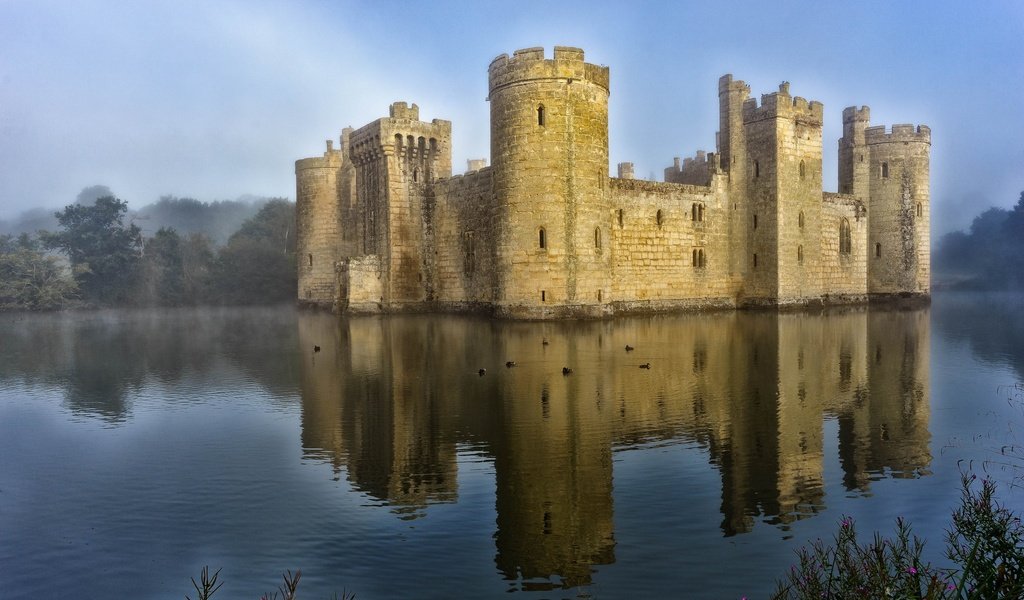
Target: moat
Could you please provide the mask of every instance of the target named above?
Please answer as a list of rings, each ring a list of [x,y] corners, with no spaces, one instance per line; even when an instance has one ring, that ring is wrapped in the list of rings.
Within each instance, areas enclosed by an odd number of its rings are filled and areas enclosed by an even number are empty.
[[[449,315],[338,317],[289,307],[0,315],[0,573],[6,598],[83,597],[182,598],[204,564],[221,568],[226,585],[214,598],[255,598],[275,588],[284,569],[303,569],[301,597],[324,598],[346,589],[361,598],[488,598],[512,592],[532,598],[765,597],[806,540],[830,537],[843,514],[856,518],[860,532],[890,531],[895,517],[905,516],[929,543],[926,555],[941,562],[942,536],[959,496],[959,468],[982,465],[1024,419],[1011,387],[1024,380],[1024,296],[939,293],[930,307],[902,310],[872,306],[814,313],[731,312],[626,318],[602,321],[522,323]],[[1024,509],[1024,493],[1001,488],[1003,502]],[[1009,481],[1016,473],[992,469],[993,476]]]

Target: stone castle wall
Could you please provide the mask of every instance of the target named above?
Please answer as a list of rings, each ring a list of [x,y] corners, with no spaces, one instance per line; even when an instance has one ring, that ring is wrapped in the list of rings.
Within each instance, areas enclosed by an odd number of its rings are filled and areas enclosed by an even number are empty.
[[[586,63],[579,48],[557,47],[549,59],[541,47],[498,56],[488,69],[491,118],[491,167],[482,159],[470,160],[467,174],[452,177],[450,120],[421,121],[417,104],[393,103],[387,116],[356,130],[343,130],[340,149],[296,162],[300,302],[352,311],[454,310],[483,312],[514,318],[596,317],[619,313],[743,306],[772,306],[859,302],[873,296],[929,296],[929,129],[923,126],[870,127],[868,107],[850,107],[843,112],[844,136],[839,142],[839,194],[822,193],[822,104],[790,94],[788,82],[758,100],[750,97],[749,86],[727,74],[719,80],[720,122],[716,153],[701,152],[664,170],[666,183],[633,179],[632,163],[619,164],[619,178],[609,177],[608,132],[609,68]]]
[[[496,241],[501,235],[497,204],[493,191],[493,169],[486,168],[464,175],[438,181],[434,187],[431,202],[431,224],[434,247],[431,281],[434,301],[451,308],[482,309],[495,301],[500,269],[496,254]]]
[[[612,211],[610,245],[614,277],[611,299],[619,310],[664,310],[718,306],[733,306],[736,290],[730,278],[726,259],[728,244],[727,221],[723,218],[728,209],[722,195],[711,187],[652,182],[643,180],[612,179],[610,183]]]

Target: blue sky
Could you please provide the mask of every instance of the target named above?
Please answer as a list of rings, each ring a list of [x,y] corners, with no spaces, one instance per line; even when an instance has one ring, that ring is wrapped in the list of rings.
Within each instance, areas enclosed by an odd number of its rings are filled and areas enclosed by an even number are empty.
[[[932,192],[934,233],[963,227],[986,206],[1013,206],[1024,186],[1024,3],[1017,2],[527,2],[337,2],[0,0],[0,219],[34,206],[58,208],[68,203],[86,186],[103,183],[136,208],[168,194],[215,201],[249,194],[294,197],[293,160],[321,153],[325,139],[384,115],[395,99],[418,103],[423,117],[453,120],[453,165],[462,169],[467,158],[489,156],[486,67],[496,55],[531,46],[571,45],[585,48],[587,60],[611,67],[610,162],[633,161],[639,177],[659,176],[674,157],[713,149],[717,125],[717,78],[727,72],[749,83],[756,97],[790,80],[793,94],[825,103],[825,188],[836,190],[836,148],[843,106],[869,104],[873,124],[924,123],[933,131]]]

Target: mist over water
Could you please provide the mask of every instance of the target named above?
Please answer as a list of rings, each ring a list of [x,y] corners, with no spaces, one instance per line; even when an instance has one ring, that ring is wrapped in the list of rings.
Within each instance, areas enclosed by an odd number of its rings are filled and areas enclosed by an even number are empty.
[[[223,568],[222,598],[254,598],[275,588],[283,569],[303,569],[302,594],[315,599],[346,588],[361,598],[428,597],[496,597],[510,591],[534,597],[761,597],[794,560],[793,550],[811,538],[830,537],[841,515],[853,515],[862,531],[891,530],[894,517],[905,515],[929,542],[932,560],[941,560],[941,534],[958,499],[959,459],[981,461],[1015,411],[998,386],[1021,381],[1024,352],[1019,343],[1021,296],[945,295],[920,311],[856,309],[831,313],[714,313],[571,323],[516,323],[450,316],[338,317],[281,308],[108,311],[46,315],[0,315],[0,565],[8,597],[181,597],[204,564]],[[1020,496],[1009,494],[1007,504],[1023,506]]]

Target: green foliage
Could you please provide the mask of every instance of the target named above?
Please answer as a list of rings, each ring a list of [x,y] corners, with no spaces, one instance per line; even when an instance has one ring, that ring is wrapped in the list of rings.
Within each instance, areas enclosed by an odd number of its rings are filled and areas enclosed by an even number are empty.
[[[295,259],[295,206],[285,199],[270,200],[252,219],[247,220],[220,251],[218,255],[215,273],[220,301],[229,304],[247,304],[281,302],[294,299],[297,286],[297,269]]]
[[[44,247],[66,253],[74,281],[61,277],[60,261],[42,254],[39,244],[27,236],[18,239],[32,247],[19,247],[11,236],[4,236],[3,279],[0,283],[0,310],[12,308],[60,308],[78,291],[85,302],[92,305],[182,306],[209,303],[234,304],[263,304],[293,301],[297,284],[295,249],[295,205],[284,199],[269,200],[231,235],[226,245],[216,250],[209,237],[201,233],[181,234],[172,227],[160,227],[153,236],[143,241],[139,227],[126,223],[127,203],[111,196],[102,196],[89,205],[78,202],[55,214],[60,228],[57,232],[39,232]],[[219,204],[210,205],[193,200],[163,198],[158,205],[196,226]],[[84,189],[78,200],[87,199],[106,188],[100,186]],[[251,203],[233,203],[252,208]]]
[[[1024,599],[1024,529],[1019,517],[995,501],[995,484],[989,479],[984,479],[978,492],[965,493],[962,498],[961,505],[952,515],[953,527],[947,534],[947,557],[962,568],[959,587],[972,591],[968,597],[990,599]],[[963,481],[964,490],[969,490],[975,480],[973,476]]]
[[[244,221],[253,217],[266,202],[261,199],[250,201],[225,201],[205,202],[190,198],[179,198],[171,196],[164,196],[154,203],[143,206],[136,213],[137,217],[146,223],[147,229],[174,228],[183,238],[193,233],[202,234],[219,246],[227,242],[231,234],[238,230]]]
[[[1024,597],[1024,530],[1018,517],[994,500],[995,484],[990,480],[983,480],[979,491],[974,489],[974,476],[963,478],[961,507],[953,514],[952,527],[947,533],[946,555],[954,564],[954,568],[938,568],[920,560],[924,545],[902,519],[898,519],[895,539],[885,538],[876,532],[872,541],[866,545],[858,542],[853,521],[845,516],[832,544],[828,545],[819,540],[798,551],[798,562],[778,585],[773,599],[916,598],[935,600],[961,600],[1018,599]]]
[[[185,303],[182,240],[174,229],[161,228],[153,237],[145,240],[140,272],[140,288],[135,300],[143,305],[154,306],[178,306]]]
[[[209,302],[212,296],[213,274],[216,257],[211,241],[207,236],[199,233],[192,233],[182,241],[181,249],[182,255],[183,295],[187,304],[193,305]]]
[[[85,301],[100,305],[127,304],[137,276],[136,270],[141,256],[142,237],[140,229],[133,224],[124,224],[124,218],[127,212],[127,203],[111,196],[97,198],[92,206],[72,204],[56,214],[61,230],[55,233],[40,233],[47,248],[60,250],[68,256],[74,277]]]
[[[0,236],[0,310],[55,310],[65,307],[77,294],[77,285],[66,273],[66,269],[61,265],[56,257],[46,255],[41,251],[39,242],[26,234],[23,234],[16,239],[8,235]]]
[[[844,516],[832,545],[827,545],[820,539],[798,552],[799,562],[791,568],[786,580],[781,581],[773,599],[868,598],[942,598],[949,585],[948,574],[934,569],[920,560],[924,542],[911,534],[909,526],[901,520],[897,521],[896,539],[887,539],[876,533],[870,543],[863,545],[857,541],[854,521]]]
[[[937,247],[934,260],[936,271],[947,277],[957,276],[964,280],[961,286],[978,289],[1024,289],[1024,191],[1018,202],[1010,211],[1000,208],[989,208],[974,219],[968,232],[957,231],[944,235]]]

